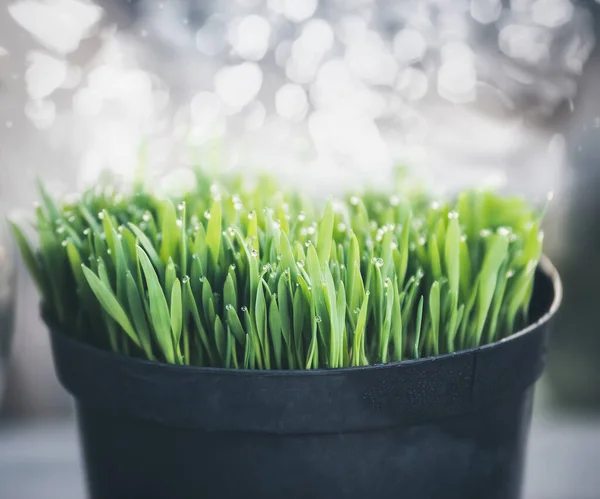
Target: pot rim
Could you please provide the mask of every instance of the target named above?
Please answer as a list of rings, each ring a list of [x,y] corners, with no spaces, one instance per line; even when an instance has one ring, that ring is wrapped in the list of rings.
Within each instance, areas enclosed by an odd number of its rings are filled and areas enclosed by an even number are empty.
[[[101,349],[69,337],[49,322],[55,367],[63,385],[75,398],[79,406],[94,411],[182,428],[216,431],[240,431],[276,434],[333,433],[374,430],[456,416],[500,404],[522,404],[544,368],[548,322],[560,304],[561,288],[556,269],[545,259],[536,271],[536,287],[532,297],[536,315],[541,317],[522,330],[507,338],[488,345],[434,357],[368,366],[311,370],[241,370],[222,368],[183,366],[139,359]]]
[[[135,363],[158,367],[164,367],[187,374],[193,373],[202,374],[216,374],[228,376],[273,377],[299,377],[328,376],[369,371],[392,369],[402,366],[414,366],[419,364],[440,363],[446,360],[486,352],[506,344],[516,342],[550,321],[557,311],[562,301],[563,293],[562,283],[558,272],[547,256],[542,255],[537,268],[535,272],[540,272],[550,279],[554,297],[548,309],[538,319],[522,329],[506,337],[488,344],[434,356],[377,364],[339,368],[297,369],[241,369],[205,366],[181,365],[155,361],[130,356],[102,349],[67,335],[63,333],[61,328],[52,322],[42,309],[42,317],[49,329],[62,335],[64,340],[75,343],[80,348],[93,350],[98,354],[111,357],[117,357]]]

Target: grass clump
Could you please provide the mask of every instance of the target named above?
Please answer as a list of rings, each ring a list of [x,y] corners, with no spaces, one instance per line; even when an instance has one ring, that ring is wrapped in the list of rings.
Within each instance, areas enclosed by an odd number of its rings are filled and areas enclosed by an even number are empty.
[[[496,341],[526,325],[535,269],[541,254],[540,216],[521,199],[500,197],[490,192],[464,192],[455,200],[437,204],[417,198],[373,192],[321,204],[294,193],[283,193],[271,179],[263,178],[254,187],[235,177],[217,184],[199,173],[193,190],[179,199],[162,199],[141,188],[125,194],[106,184],[84,192],[78,201],[57,204],[40,185],[42,204],[37,207],[34,227],[40,243],[32,247],[21,224],[11,224],[20,249],[42,296],[48,319],[69,335],[96,346],[124,354],[173,364],[253,369],[306,369],[360,366],[437,355]]]

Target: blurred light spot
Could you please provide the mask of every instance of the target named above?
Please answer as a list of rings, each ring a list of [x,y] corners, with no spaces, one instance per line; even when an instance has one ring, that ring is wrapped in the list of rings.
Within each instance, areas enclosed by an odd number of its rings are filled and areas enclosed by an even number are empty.
[[[28,93],[31,98],[36,99],[41,99],[50,95],[58,88],[62,85],[66,78],[67,72],[67,62],[38,51],[32,51],[27,54],[28,69],[25,74],[25,79]]]
[[[271,27],[266,19],[260,16],[255,15],[251,15],[244,18],[230,30],[229,37],[231,45],[238,55],[247,60],[257,61],[263,58],[267,51],[269,44],[269,39],[271,31]]]
[[[570,0],[536,0],[531,7],[531,15],[534,22],[540,25],[553,28],[560,26],[568,22],[572,17],[574,8]]]
[[[302,31],[301,35],[294,41],[291,47],[291,53],[286,64],[286,75],[292,80],[299,83],[308,83],[313,80],[321,64],[323,58],[333,45],[334,39],[333,28],[325,21],[318,18],[307,23]]]
[[[89,88],[82,88],[75,93],[73,97],[73,108],[74,112],[82,116],[96,116],[101,112],[103,104],[101,96],[95,91]]]
[[[384,85],[392,83],[396,75],[397,69],[397,65],[395,60],[384,44],[379,34],[371,31],[363,39],[349,45],[345,54],[345,58],[349,66],[353,73],[373,84],[379,84]]]
[[[368,29],[366,20],[362,17],[355,15],[343,17],[336,26],[336,31],[337,35],[342,42],[347,45],[363,38],[367,34]]]
[[[283,0],[282,5],[282,13],[290,21],[298,23],[304,21],[312,16],[315,12],[318,5],[318,0]]]
[[[43,2],[35,0],[20,0],[8,6],[8,11],[15,21],[31,34],[41,43],[47,47],[60,53],[70,53],[77,49],[81,40],[93,34],[93,29],[102,16],[103,10],[95,4],[78,0],[55,0]]]
[[[347,64],[343,60],[335,59],[325,63],[320,67],[314,84],[311,88],[310,96],[313,103],[318,109],[325,109],[348,115],[376,118],[385,110],[385,100],[380,92],[370,88],[358,79],[351,73]]]
[[[401,96],[407,100],[411,101],[415,101],[425,96],[428,89],[428,79],[425,73],[419,69],[408,67],[400,73],[398,80],[395,87]]]
[[[215,88],[216,92],[225,104],[233,108],[241,108],[249,103],[258,93],[262,85],[263,75],[261,70],[258,65],[254,63],[247,62],[234,66],[228,66],[224,67],[217,72],[214,79]]]
[[[47,99],[41,99],[39,100],[29,100],[25,106],[25,115],[33,124],[37,129],[45,129],[50,127],[55,122],[56,110],[54,102]]]
[[[266,115],[266,110],[264,106],[261,102],[256,101],[251,103],[248,107],[247,114],[244,125],[247,131],[256,131],[260,129],[263,125],[265,121]]]
[[[581,74],[583,70],[584,64],[587,60],[594,45],[594,40],[587,36],[576,34],[569,42],[565,44],[563,55],[564,64],[569,70],[577,74]]]
[[[359,162],[367,162],[371,165],[380,161],[386,157],[387,149],[380,135],[379,129],[373,121],[363,116],[350,119],[342,114],[322,111],[315,111],[309,116],[308,123],[309,132],[318,151],[322,154],[340,154]]]
[[[471,0],[470,5],[470,13],[472,18],[482,24],[489,24],[498,20],[502,12],[502,7],[501,0]]]
[[[440,67],[438,72],[437,89],[440,96],[453,103],[465,103],[473,101],[476,96],[475,86],[476,84],[476,71],[471,61],[456,58],[443,63]]]
[[[190,117],[193,125],[203,128],[208,128],[220,118],[224,113],[221,101],[215,93],[203,91],[194,96],[190,104]]]
[[[424,56],[427,48],[427,44],[423,35],[419,31],[408,28],[400,31],[396,34],[393,40],[393,50],[394,54],[398,60],[406,64],[408,64],[420,61]]]
[[[268,8],[275,12],[279,14],[283,14],[283,6],[284,0],[267,0],[267,4]]]
[[[442,46],[441,51],[441,56],[444,61],[455,60],[460,60],[467,61],[473,64],[475,60],[475,56],[470,46],[466,43],[459,41],[449,42]]]
[[[126,72],[119,80],[116,90],[118,94],[118,98],[121,103],[131,114],[142,118],[151,116],[153,112],[152,99],[152,83],[148,74],[141,70],[134,69]]]
[[[307,22],[302,29],[302,36],[303,44],[306,46],[324,53],[328,52],[333,47],[334,41],[334,33],[330,24],[326,21],[322,19],[314,19]]]
[[[226,28],[224,23],[221,17],[217,15],[212,15],[196,33],[196,46],[199,51],[210,56],[215,56],[225,48],[226,44],[225,37],[222,35]]]
[[[4,57],[9,54],[8,53],[7,49],[2,46],[0,46],[0,58]]]
[[[293,121],[301,121],[306,115],[308,108],[308,100],[305,91],[299,85],[291,84],[286,84],[279,89],[275,96],[275,102],[277,113],[284,118]]]
[[[539,27],[514,24],[503,27],[499,34],[499,48],[508,56],[532,65],[538,65],[549,59],[549,52],[550,34],[545,30]]]

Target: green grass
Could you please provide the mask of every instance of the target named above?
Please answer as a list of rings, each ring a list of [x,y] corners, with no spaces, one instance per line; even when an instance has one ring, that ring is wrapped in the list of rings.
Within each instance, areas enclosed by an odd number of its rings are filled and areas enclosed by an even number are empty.
[[[370,192],[322,204],[293,192],[282,192],[271,178],[264,177],[254,186],[236,177],[215,183],[198,171],[197,184],[182,199],[160,199],[144,188],[122,193],[114,185],[101,185],[83,193],[77,202],[59,204],[40,186],[42,202],[35,212],[36,247],[29,242],[22,224],[11,224],[26,263],[38,287],[50,320],[67,334],[98,347],[141,358],[177,364],[252,369],[308,369],[359,366],[433,356],[492,342],[507,336],[526,324],[534,273],[541,254],[540,214],[519,198],[504,198],[489,192],[464,192],[453,201],[433,203],[423,194]]]

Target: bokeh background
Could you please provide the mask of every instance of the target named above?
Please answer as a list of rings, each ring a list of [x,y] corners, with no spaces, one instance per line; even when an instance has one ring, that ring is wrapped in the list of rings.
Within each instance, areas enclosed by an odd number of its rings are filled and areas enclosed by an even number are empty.
[[[417,179],[446,195],[466,186],[489,186],[526,196],[538,204],[552,197],[545,223],[546,251],[560,269],[565,289],[564,303],[554,328],[547,371],[539,386],[526,479],[526,499],[600,499],[600,287],[600,262],[595,255],[600,234],[600,67],[600,3],[588,0],[0,0],[0,498],[83,497],[72,404],[55,378],[45,329],[38,316],[38,299],[5,229],[5,215],[31,208],[36,199],[34,180],[39,175],[57,194],[68,194],[94,182],[106,170],[128,182],[142,160],[165,189],[187,182],[186,168],[199,162],[207,168],[273,171],[283,181],[324,195],[354,186],[385,184],[397,164],[405,165]]]

